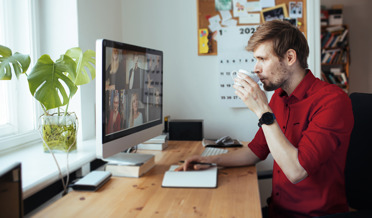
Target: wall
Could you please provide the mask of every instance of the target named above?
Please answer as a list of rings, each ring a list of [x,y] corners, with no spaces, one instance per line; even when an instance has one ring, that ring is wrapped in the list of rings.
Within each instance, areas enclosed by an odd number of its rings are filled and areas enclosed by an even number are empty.
[[[67,49],[78,45],[78,34],[76,0],[55,1],[41,0],[36,0],[37,4],[38,12],[37,16],[38,20],[38,26],[39,46],[38,56],[45,54],[49,54],[54,61],[59,58],[59,55],[65,53]]]
[[[107,38],[118,41],[122,41],[122,17],[121,2],[114,0],[100,1],[102,0],[77,0],[78,16],[79,16],[78,23],[79,46],[84,50],[89,49],[95,50],[95,43],[97,39]],[[81,118],[82,122],[82,138],[85,139],[95,138],[95,81],[82,86],[80,90],[82,96],[85,96],[81,100],[81,110],[84,111]]]
[[[372,44],[370,38],[372,34],[372,27],[369,23],[370,19],[370,10],[372,7],[372,1],[368,0],[349,1],[347,0],[321,0],[321,4],[327,6],[329,9],[332,5],[343,4],[343,22],[349,26],[349,32],[350,54],[351,58],[350,71],[350,80],[349,82],[350,86],[349,93],[356,92],[372,93]]]

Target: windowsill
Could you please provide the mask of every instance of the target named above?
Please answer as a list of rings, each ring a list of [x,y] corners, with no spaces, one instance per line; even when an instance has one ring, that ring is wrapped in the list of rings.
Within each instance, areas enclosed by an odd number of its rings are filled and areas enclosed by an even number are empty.
[[[41,143],[36,143],[28,147],[0,155],[0,165],[5,166],[17,162],[22,162],[22,178],[23,198],[25,199],[51,184],[60,179],[58,169],[53,157],[50,153],[44,153]],[[85,165],[88,164],[96,158],[96,148],[95,150],[96,142],[94,138],[83,142],[78,142],[78,146],[77,152],[73,152],[68,155],[68,168],[70,173],[79,169]],[[66,161],[67,157],[66,153],[54,153],[64,177],[66,175],[67,171]]]

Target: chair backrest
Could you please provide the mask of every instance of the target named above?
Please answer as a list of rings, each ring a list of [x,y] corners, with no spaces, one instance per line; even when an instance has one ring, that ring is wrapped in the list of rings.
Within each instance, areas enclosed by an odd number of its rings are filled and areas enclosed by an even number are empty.
[[[350,207],[360,210],[372,208],[372,94],[360,93],[352,93],[350,97],[352,104],[354,119],[354,127],[351,134],[350,143],[347,156],[345,171],[346,193],[347,199]]]

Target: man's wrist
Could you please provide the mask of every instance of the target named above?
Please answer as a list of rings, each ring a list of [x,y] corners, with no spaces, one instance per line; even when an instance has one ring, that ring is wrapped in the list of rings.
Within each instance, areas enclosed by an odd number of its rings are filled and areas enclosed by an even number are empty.
[[[268,106],[266,107],[261,110],[257,112],[256,113],[256,117],[257,115],[258,119],[260,119],[264,113],[268,112],[272,113],[272,111],[270,107]]]

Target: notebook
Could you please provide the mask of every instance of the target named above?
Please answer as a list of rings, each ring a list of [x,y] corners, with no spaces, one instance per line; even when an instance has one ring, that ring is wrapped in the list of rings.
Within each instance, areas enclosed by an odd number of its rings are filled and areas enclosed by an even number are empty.
[[[169,170],[165,172],[162,184],[162,187],[187,188],[217,188],[217,176],[218,168],[215,166],[204,170],[194,171],[174,171],[179,165],[172,165]]]
[[[106,171],[92,171],[85,176],[74,184],[72,187],[74,190],[89,191],[95,191],[97,190],[105,184],[111,177],[111,173]]]

